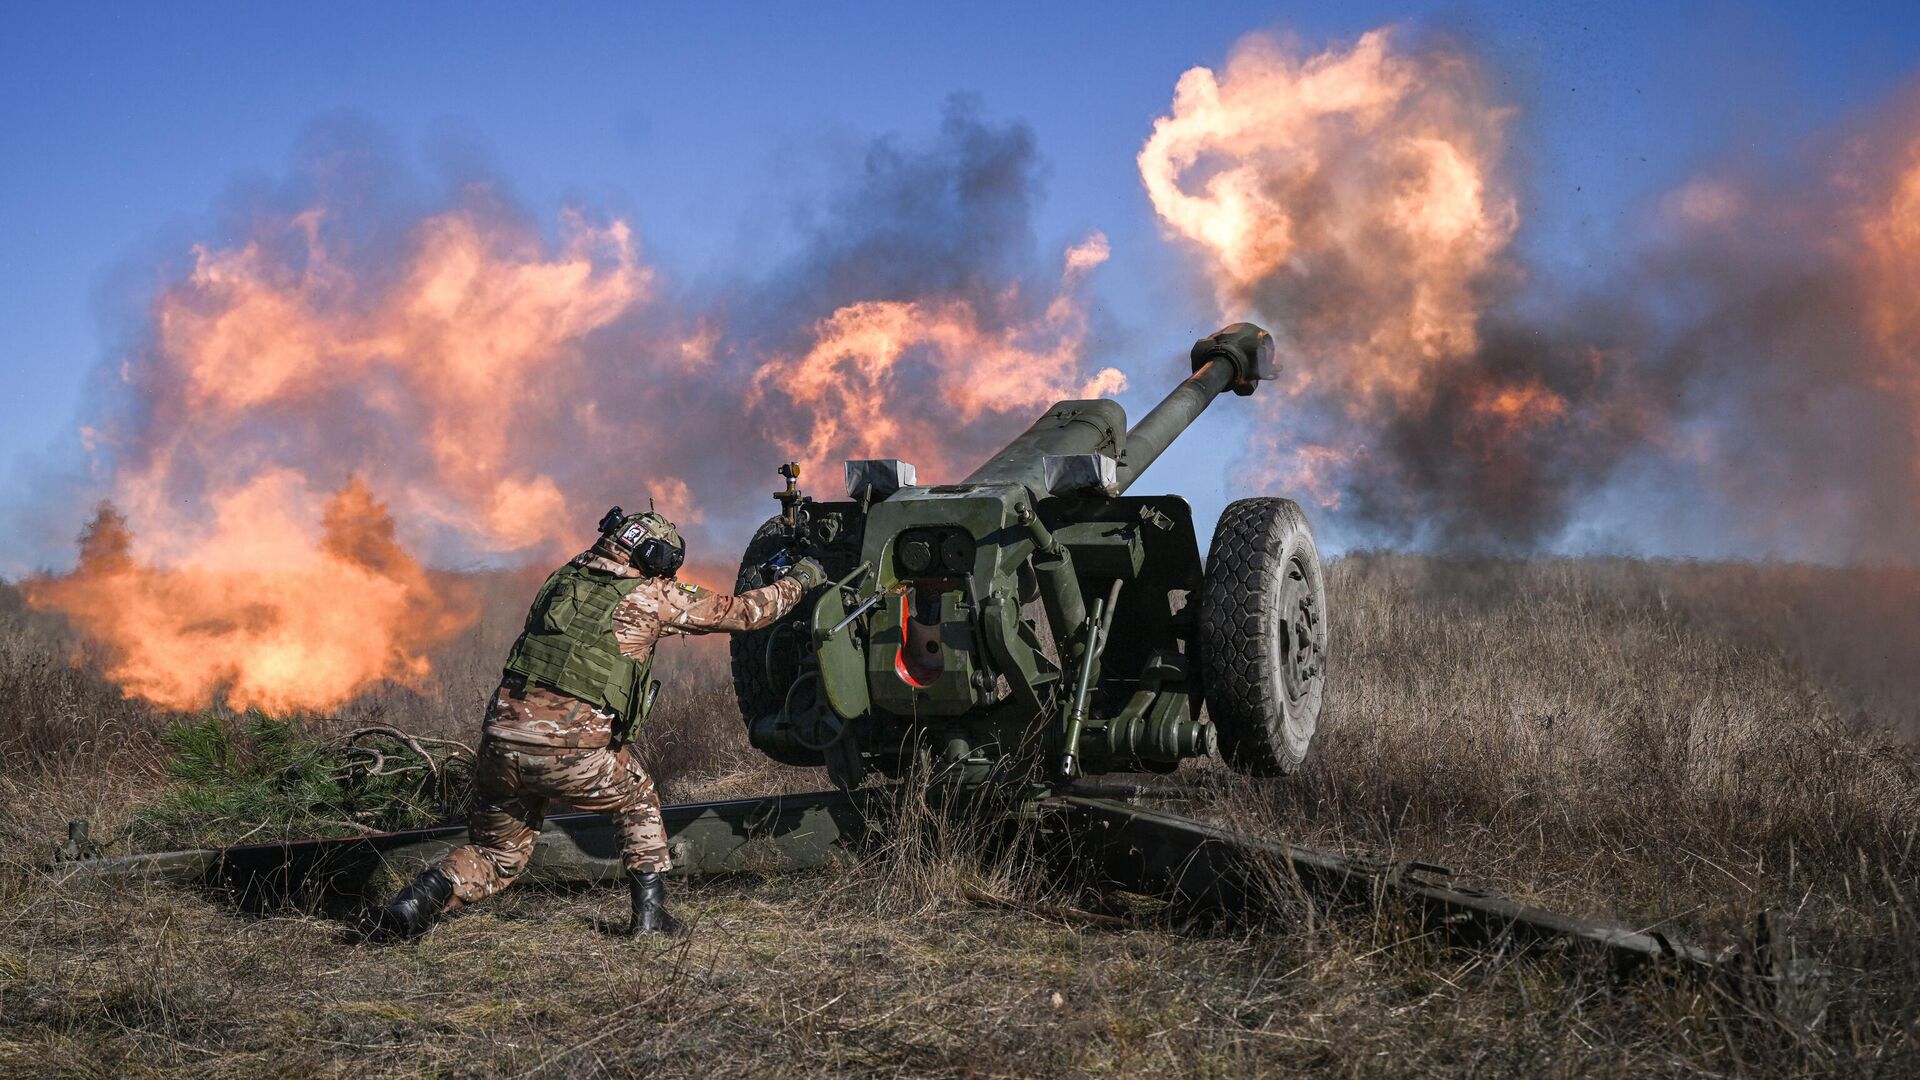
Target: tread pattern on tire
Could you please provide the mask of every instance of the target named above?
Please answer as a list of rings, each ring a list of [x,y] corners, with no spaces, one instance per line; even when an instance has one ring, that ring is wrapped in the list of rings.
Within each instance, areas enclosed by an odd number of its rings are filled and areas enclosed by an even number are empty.
[[[777,711],[782,707],[787,686],[774,686],[765,664],[766,641],[775,632],[777,625],[763,630],[731,635],[729,639],[729,666],[735,695],[744,723],[750,726],[755,719]],[[763,566],[786,545],[779,517],[767,520],[757,529],[743,553],[734,588],[736,594],[758,588],[770,583],[770,577],[764,573]]]
[[[1325,623],[1324,579],[1304,512],[1290,499],[1256,498],[1234,501],[1223,512],[1212,538],[1199,604],[1201,661],[1208,712],[1216,727],[1221,754],[1234,768],[1260,776],[1292,772],[1306,757],[1289,749],[1284,731],[1287,702],[1279,671],[1269,661],[1272,637],[1281,631],[1275,623],[1275,602],[1270,596],[1276,565],[1288,558],[1288,540],[1304,546],[1320,587],[1316,594]],[[1324,690],[1307,703],[1316,721]]]

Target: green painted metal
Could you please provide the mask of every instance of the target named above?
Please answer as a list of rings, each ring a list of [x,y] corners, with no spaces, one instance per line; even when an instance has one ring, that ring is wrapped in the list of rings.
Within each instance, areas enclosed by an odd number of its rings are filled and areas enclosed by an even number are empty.
[[[231,890],[246,907],[320,893],[358,893],[389,869],[404,876],[468,840],[465,826],[449,826],[357,837],[329,838],[56,862],[49,869],[76,877],[168,880]],[[674,805],[663,809],[677,876],[816,869],[856,852],[867,842],[891,803],[877,788]],[[548,817],[522,880],[562,884],[588,884],[621,879],[619,840],[610,816],[572,812]]]
[[[1236,832],[1160,810],[1109,799],[1065,795],[1045,803],[1078,865],[1096,868],[1112,885],[1186,904],[1256,912],[1303,892],[1322,902],[1389,903],[1406,911],[1439,938],[1463,945],[1532,947],[1553,942],[1605,955],[1625,969],[1657,962],[1704,972],[1719,972],[1727,958],[1653,930],[1636,930],[1608,922],[1576,918],[1528,906],[1479,888],[1451,883],[1447,869],[1419,862],[1391,862],[1336,854]]]
[[[1059,401],[1022,433],[961,481],[961,485],[1022,485],[1035,501],[1048,497],[1043,471],[1043,458],[1048,455],[1101,454],[1118,459],[1122,456],[1127,437],[1125,410],[1116,402],[1106,399]]]
[[[848,607],[846,590],[836,587],[824,591],[813,610],[809,630],[818,655],[823,690],[829,707],[843,720],[854,720],[866,715],[871,707],[864,667],[864,641],[846,625]],[[855,595],[853,605],[884,602],[887,598],[869,587],[864,595]]]
[[[781,761],[827,764],[838,782],[854,783],[871,768],[898,779],[923,760],[966,784],[1037,767],[1062,778],[1081,773],[1164,769],[1215,745],[1200,709],[1202,690],[1191,601],[1204,579],[1190,508],[1179,496],[1131,496],[1098,486],[1101,469],[1081,470],[1074,490],[1048,489],[1048,458],[1099,455],[1115,459],[1114,483],[1123,489],[1222,392],[1248,393],[1272,373],[1271,340],[1256,326],[1237,324],[1195,344],[1193,373],[1129,433],[1123,408],[1111,400],[1060,401],[958,484],[904,487],[858,502],[814,503],[792,492],[781,493],[787,540],[840,576],[861,565],[873,568],[856,593],[827,589],[791,622],[814,648],[789,660],[779,647],[734,649],[736,683],[770,686],[787,697],[776,715],[749,717],[750,741]],[[1094,632],[1091,609],[1098,605],[1112,632]],[[822,711],[833,716],[831,742],[822,736]]]
[[[1451,879],[1451,872],[1430,864],[1342,855],[1242,833],[1109,796],[1098,784],[1080,783],[1074,792],[1004,805],[958,793],[974,811],[1001,814],[1011,828],[1037,826],[1053,843],[1043,848],[1062,870],[1090,876],[1091,883],[1162,898],[1179,910],[1219,909],[1263,919],[1279,906],[1306,896],[1323,906],[1400,911],[1438,940],[1477,948],[1524,949],[1549,946],[1606,958],[1622,971],[1655,965],[1682,973],[1727,978],[1774,1001],[1818,1001],[1821,971],[1763,928],[1747,948],[1715,953],[1660,932],[1548,912]],[[106,858],[59,857],[49,870],[73,878],[157,879],[226,889],[245,907],[327,895],[363,895],[371,881],[407,876],[467,838],[464,828],[452,826],[362,837],[308,840]],[[885,787],[678,805],[664,809],[678,876],[815,870],[856,858],[886,832],[902,789]],[[612,819],[599,814],[564,814],[548,819],[523,880],[553,884],[598,884],[623,879]]]

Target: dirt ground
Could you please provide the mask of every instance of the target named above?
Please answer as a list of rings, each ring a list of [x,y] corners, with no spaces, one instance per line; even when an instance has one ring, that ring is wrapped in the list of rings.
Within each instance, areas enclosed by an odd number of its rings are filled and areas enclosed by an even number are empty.
[[[1355,555],[1333,564],[1334,694],[1309,766],[1292,779],[1252,782],[1197,763],[1174,778],[1199,792],[1189,811],[1307,844],[1430,860],[1542,906],[1659,928],[1715,948],[1738,944],[1758,911],[1781,912],[1799,949],[1824,965],[1824,1009],[1774,1013],[1695,984],[1617,980],[1577,963],[1440,951],[1365,913],[1232,929],[1144,918],[1131,926],[981,904],[978,892],[1037,900],[1025,868],[982,862],[962,844],[884,854],[833,873],[678,884],[674,902],[696,931],[677,942],[628,942],[603,932],[625,907],[620,892],[515,888],[403,946],[366,945],[347,919],[295,910],[257,918],[189,889],[72,883],[38,869],[68,819],[86,818],[108,839],[163,784],[154,732],[167,720],[120,698],[79,665],[59,627],[0,600],[0,1075],[394,1075],[810,1075],[838,1071],[967,1076],[1137,1073],[1183,1075],[1914,1075],[1920,1072],[1920,771],[1913,738],[1920,721],[1920,577],[1909,572],[1593,560],[1514,562]],[[687,649],[669,658],[678,676],[647,748],[670,799],[824,787],[816,772],[768,766],[746,749],[710,653]],[[515,605],[507,582],[498,609],[428,687],[369,696],[339,722],[376,717],[420,731],[467,734]]]

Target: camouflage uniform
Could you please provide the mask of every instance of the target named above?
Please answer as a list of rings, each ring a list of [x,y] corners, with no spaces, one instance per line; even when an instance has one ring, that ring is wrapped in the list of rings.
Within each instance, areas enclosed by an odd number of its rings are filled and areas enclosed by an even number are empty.
[[[547,802],[554,799],[584,810],[609,812],[617,816],[625,869],[635,873],[663,873],[671,866],[657,789],[628,746],[613,746],[615,714],[565,694],[509,677],[496,692],[486,718],[475,772],[479,804],[470,821],[470,843],[449,853],[436,865],[455,887],[446,909],[481,900],[511,883],[529,862]],[[737,596],[719,594],[668,578],[647,578],[615,606],[611,615],[613,634],[622,654],[637,661],[648,659],[661,635],[748,631],[766,627],[788,612],[804,593],[802,582],[790,577]],[[628,564],[590,553],[579,564],[628,577],[642,576]]]

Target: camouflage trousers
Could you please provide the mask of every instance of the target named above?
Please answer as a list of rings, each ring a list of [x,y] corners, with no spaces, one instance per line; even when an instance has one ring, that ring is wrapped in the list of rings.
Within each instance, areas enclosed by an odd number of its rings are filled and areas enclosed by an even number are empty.
[[[548,802],[556,799],[583,810],[615,814],[626,870],[637,872],[664,872],[672,867],[656,785],[628,748],[563,748],[514,744],[490,737],[482,740],[475,769],[479,804],[469,821],[470,843],[452,851],[438,863],[440,870],[455,884],[451,907],[480,900],[508,886],[528,865]]]

